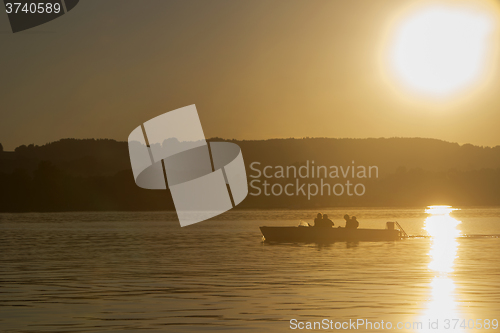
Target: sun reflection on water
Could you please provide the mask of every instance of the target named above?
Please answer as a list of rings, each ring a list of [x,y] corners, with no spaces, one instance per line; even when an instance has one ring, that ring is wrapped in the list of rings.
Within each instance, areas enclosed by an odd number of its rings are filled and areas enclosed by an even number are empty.
[[[458,246],[457,237],[460,236],[460,231],[457,227],[461,222],[450,216],[451,211],[457,210],[449,206],[429,206],[426,212],[430,215],[425,219],[424,228],[431,237],[432,243],[429,255],[431,258],[428,268],[436,274],[431,283],[431,299],[427,306],[424,317],[431,321],[440,320],[440,327],[445,319],[458,319],[457,306],[454,295],[455,285],[450,273],[454,271],[454,262],[457,257]],[[424,331],[437,331],[427,328],[428,321],[424,323]],[[461,330],[449,330],[449,332],[458,332]]]
[[[424,228],[432,238],[431,250],[429,254],[432,260],[428,267],[434,271],[441,273],[449,273],[453,272],[453,265],[456,257],[458,246],[456,238],[461,234],[457,227],[461,222],[453,218],[449,215],[454,209],[449,206],[430,206],[425,212],[431,215],[425,219]]]

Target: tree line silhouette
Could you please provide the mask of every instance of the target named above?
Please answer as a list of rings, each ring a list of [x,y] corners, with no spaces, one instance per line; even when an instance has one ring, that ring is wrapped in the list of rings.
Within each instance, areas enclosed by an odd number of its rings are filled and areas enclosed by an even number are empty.
[[[424,206],[434,204],[448,204],[456,206],[492,206],[500,204],[500,147],[482,147],[470,145],[460,145],[432,139],[411,138],[369,139],[334,139],[324,138],[278,139],[251,141],[226,140],[215,138],[210,141],[232,141],[241,147],[248,175],[253,174],[249,167],[250,163],[257,161],[263,166],[268,165],[274,166],[301,165],[308,161],[315,161],[316,165],[351,165],[353,160],[359,165],[377,165],[380,172],[379,178],[356,180],[365,184],[366,192],[363,196],[315,196],[309,200],[302,196],[248,196],[238,208],[306,208],[350,206]],[[41,146],[31,145],[17,147],[14,152],[4,152],[0,143],[0,212],[66,211],[118,211],[173,210],[174,206],[169,191],[144,190],[136,186],[130,167],[127,143],[104,139],[64,139]],[[295,179],[272,179],[273,183],[289,183]],[[316,179],[307,182],[320,182]]]

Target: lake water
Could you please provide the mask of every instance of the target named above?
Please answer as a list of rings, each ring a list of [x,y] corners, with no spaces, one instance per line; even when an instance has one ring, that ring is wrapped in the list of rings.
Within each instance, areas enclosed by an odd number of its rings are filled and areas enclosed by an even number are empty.
[[[410,235],[427,235],[430,231],[435,237],[415,238],[392,242],[335,243],[328,245],[306,244],[264,244],[258,227],[262,225],[297,225],[300,220],[311,221],[317,211],[232,211],[212,220],[182,228],[178,224],[175,213],[96,213],[0,214],[0,332],[220,332],[290,332],[291,318],[304,323],[326,319],[338,322],[361,319],[374,322],[409,323],[422,322],[423,326],[392,331],[406,332],[498,332],[500,328],[477,329],[477,323],[500,318],[500,208],[469,208],[453,212],[448,220],[431,221],[423,209],[362,209],[324,210],[337,225],[343,225],[343,213],[355,214],[363,228],[385,228],[385,222],[397,220]],[[460,319],[456,328],[444,329],[446,319]],[[439,330],[427,329],[429,320],[439,320]],[[373,329],[359,329],[359,331],[382,331]],[[467,323],[471,329],[458,326]]]

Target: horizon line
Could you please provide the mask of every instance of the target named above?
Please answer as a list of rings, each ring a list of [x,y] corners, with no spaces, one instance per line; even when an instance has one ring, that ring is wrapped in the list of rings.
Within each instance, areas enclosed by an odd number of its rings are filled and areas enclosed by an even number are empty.
[[[279,137],[263,139],[237,139],[233,138],[229,139],[215,136],[207,139],[206,142],[216,140],[245,142],[258,141],[287,140],[313,140],[317,139],[340,140],[379,140],[383,139],[387,140],[396,139],[412,139],[433,140],[451,144],[458,144],[460,147],[468,145],[483,148],[495,148],[500,146],[500,144],[493,146],[487,146],[468,143],[462,143],[454,142],[436,138],[424,137],[371,137],[362,138],[342,137],[311,137],[307,136],[301,137]],[[13,150],[3,150],[4,153],[15,152],[15,149],[24,146],[28,147],[32,145],[36,147],[41,147],[65,140],[80,140],[78,141],[92,140],[96,141],[103,140],[112,141],[120,143],[127,143],[127,140],[119,140],[111,138],[61,138],[55,141],[50,141],[40,145],[32,143],[19,145]]]

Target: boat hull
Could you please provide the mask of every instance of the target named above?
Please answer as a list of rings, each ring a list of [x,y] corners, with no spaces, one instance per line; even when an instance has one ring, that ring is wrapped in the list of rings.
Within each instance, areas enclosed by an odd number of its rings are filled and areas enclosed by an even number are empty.
[[[307,243],[329,243],[337,241],[388,241],[399,240],[403,238],[399,230],[381,229],[360,229],[330,228],[306,227],[301,226],[295,227],[268,227],[264,226],[260,228],[266,242]]]

